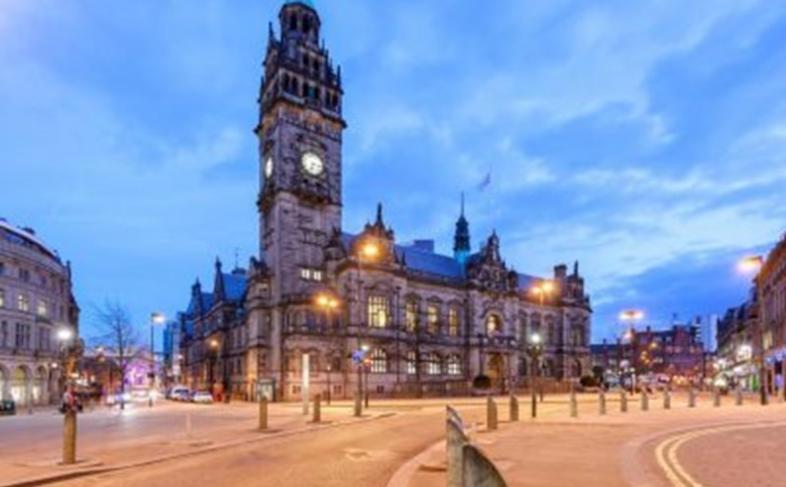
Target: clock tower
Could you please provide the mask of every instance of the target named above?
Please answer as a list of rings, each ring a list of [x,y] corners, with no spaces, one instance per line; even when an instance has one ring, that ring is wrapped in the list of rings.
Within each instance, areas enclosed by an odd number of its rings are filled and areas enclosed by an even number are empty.
[[[302,299],[325,278],[324,249],[333,231],[341,229],[342,133],[346,125],[342,116],[342,92],[340,67],[335,70],[328,52],[320,38],[321,19],[311,0],[284,2],[279,14],[279,39],[275,34],[271,23],[259,98],[260,118],[255,131],[259,140],[261,188],[258,203],[260,218],[260,251],[271,273],[271,304]]]

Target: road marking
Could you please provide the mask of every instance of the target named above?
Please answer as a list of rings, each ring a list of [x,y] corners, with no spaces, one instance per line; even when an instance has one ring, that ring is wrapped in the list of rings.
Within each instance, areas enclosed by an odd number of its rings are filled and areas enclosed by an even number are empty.
[[[658,444],[655,450],[656,461],[663,471],[673,487],[703,487],[701,483],[694,479],[685,469],[679,461],[677,455],[679,448],[687,442],[702,436],[738,430],[766,428],[780,426],[786,426],[786,422],[768,422],[768,423],[714,427],[700,429],[669,437]]]

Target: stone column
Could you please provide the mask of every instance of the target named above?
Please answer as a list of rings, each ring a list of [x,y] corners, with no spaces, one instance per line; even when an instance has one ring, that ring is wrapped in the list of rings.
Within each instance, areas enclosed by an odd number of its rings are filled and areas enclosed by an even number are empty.
[[[717,387],[713,388],[713,403],[714,407],[720,407],[721,405],[721,398],[719,389]]]
[[[694,389],[693,386],[690,386],[688,392],[688,407],[693,409],[696,405],[696,394]]]
[[[259,403],[259,416],[258,428],[261,432],[268,428],[268,402],[267,397],[262,394]]]
[[[510,396],[509,411],[509,417],[511,422],[515,422],[519,421],[519,404],[517,398],[513,395]]]
[[[641,394],[641,410],[644,411],[648,411],[649,409],[649,397],[647,391],[646,393],[646,389],[642,389]]]
[[[623,389],[620,394],[620,410],[622,413],[626,413],[628,409],[628,400],[626,392]]]
[[[743,405],[743,395],[741,386],[737,386],[736,391],[736,405],[739,406]]]
[[[487,430],[491,431],[497,429],[498,424],[497,407],[495,401],[490,395],[487,399]]]
[[[570,395],[570,415],[573,419],[578,417],[578,408],[575,387],[571,384]]]
[[[606,399],[605,392],[602,387],[598,394],[599,415],[606,415]]]
[[[77,414],[75,409],[68,407],[64,415],[64,427],[62,464],[67,465],[72,465],[76,463],[76,447],[77,425]]]
[[[313,423],[321,423],[321,394],[317,394],[314,399],[313,415],[312,419]]]
[[[663,392],[663,408],[666,409],[670,409],[671,407],[671,396],[669,388],[665,388]]]

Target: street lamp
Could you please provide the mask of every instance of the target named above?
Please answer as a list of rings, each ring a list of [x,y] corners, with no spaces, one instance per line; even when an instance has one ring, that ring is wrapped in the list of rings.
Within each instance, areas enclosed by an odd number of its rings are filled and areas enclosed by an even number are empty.
[[[619,318],[621,322],[625,323],[626,330],[623,336],[623,348],[626,341],[629,343],[630,349],[631,393],[634,393],[636,388],[636,367],[635,365],[637,361],[635,355],[635,345],[634,341],[635,337],[635,329],[636,323],[642,320],[645,315],[643,311],[638,309],[629,309],[619,312]]]
[[[148,396],[148,403],[149,407],[153,407],[153,398],[155,391],[156,370],[155,347],[155,326],[164,324],[166,320],[165,315],[160,312],[153,312],[150,316],[150,345],[151,369],[149,374],[150,384]]]
[[[537,402],[536,383],[538,380],[539,363],[543,348],[542,343],[542,339],[539,333],[535,332],[530,336],[527,351],[530,358],[532,374],[531,387],[531,415],[534,419],[537,415]]]
[[[757,320],[758,332],[758,339],[760,351],[760,355],[757,359],[759,370],[759,380],[760,404],[764,406],[768,403],[766,384],[767,383],[764,356],[764,333],[762,319]],[[753,280],[755,285],[756,301],[761,302],[758,298],[759,288],[758,279],[760,271],[764,264],[764,258],[758,254],[754,256],[746,256],[739,261],[737,266],[739,271],[746,274],[754,274]]]
[[[210,349],[209,358],[209,364],[208,385],[211,396],[215,395],[214,394],[214,369],[220,344],[218,340],[214,338],[211,338],[208,343]]]
[[[340,303],[339,299],[329,294],[321,293],[316,296],[315,302],[318,307],[322,309],[325,314],[326,323],[329,329],[332,325],[332,312],[338,308]],[[331,399],[331,392],[330,379],[332,366],[329,362],[326,367],[327,371],[327,390],[326,401],[328,405],[330,405]]]

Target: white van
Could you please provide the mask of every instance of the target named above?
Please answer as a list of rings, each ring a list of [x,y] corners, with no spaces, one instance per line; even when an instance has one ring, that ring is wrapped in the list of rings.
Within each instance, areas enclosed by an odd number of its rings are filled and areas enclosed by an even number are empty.
[[[175,385],[170,389],[168,397],[170,400],[181,401],[190,401],[190,391],[188,387],[184,385]]]

